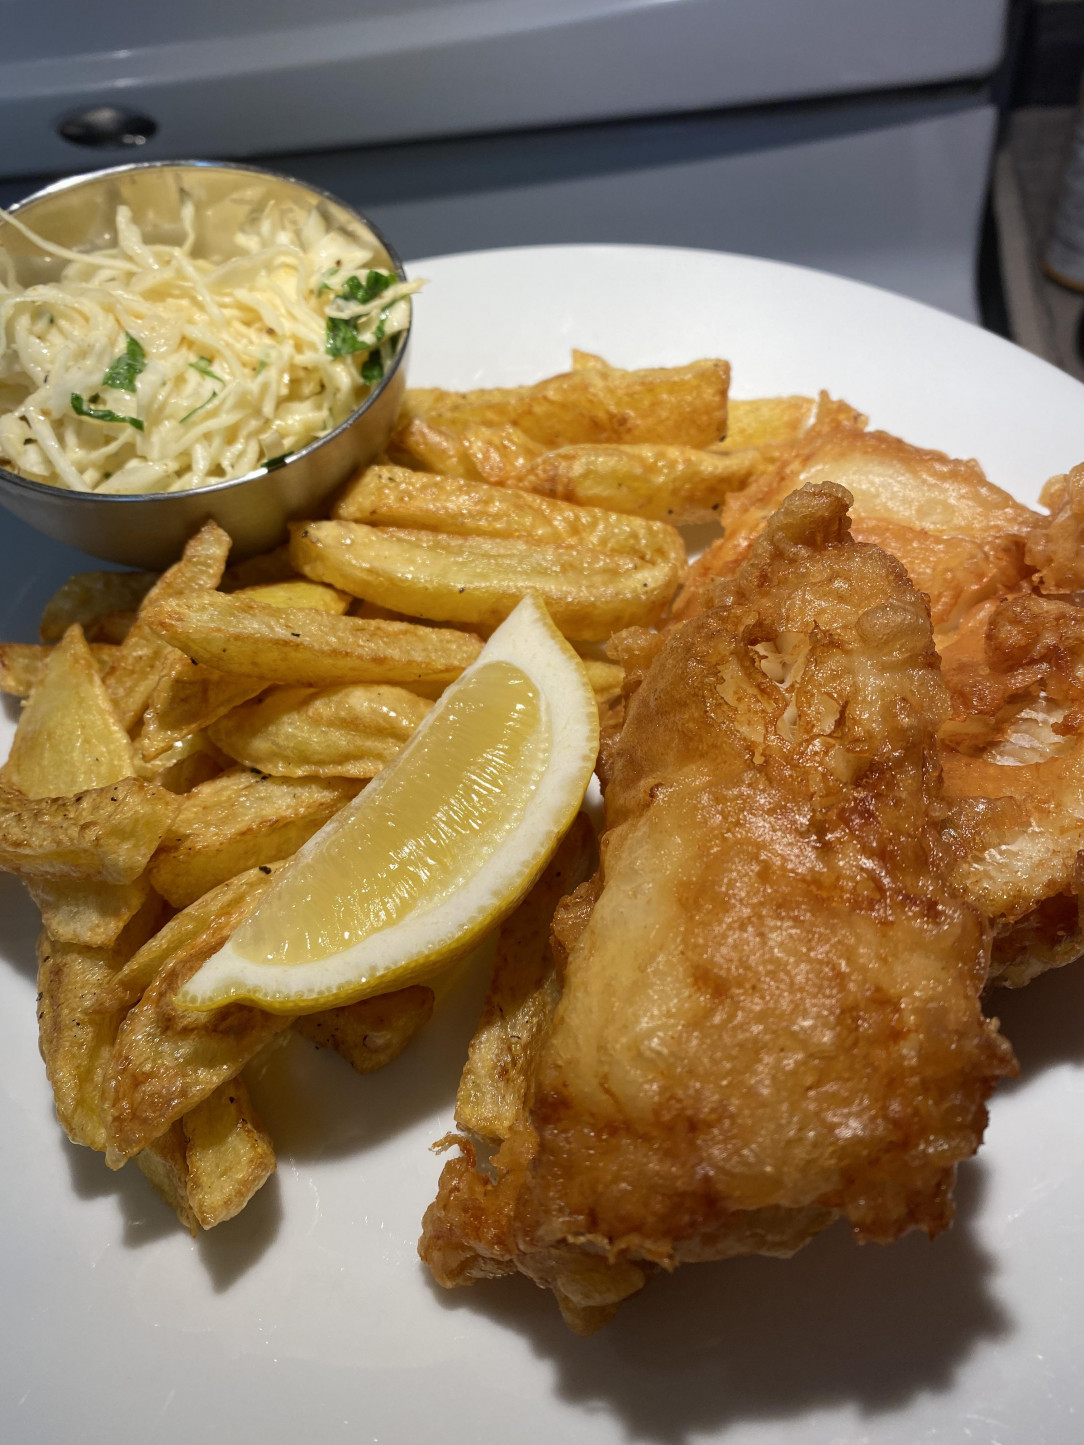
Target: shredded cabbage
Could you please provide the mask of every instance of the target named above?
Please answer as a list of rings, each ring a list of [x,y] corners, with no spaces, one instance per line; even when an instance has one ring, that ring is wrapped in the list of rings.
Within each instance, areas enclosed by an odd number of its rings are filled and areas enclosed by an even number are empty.
[[[233,478],[281,460],[339,425],[356,408],[390,362],[410,318],[411,296],[424,282],[400,282],[382,249],[330,228],[315,208],[305,216],[272,202],[250,219],[234,238],[237,256],[217,265],[193,254],[196,240],[195,207],[187,199],[182,210],[183,244],[148,244],[124,205],[116,212],[116,246],[83,255],[36,236],[18,217],[0,211],[0,216],[47,253],[67,262],[56,281],[21,287],[9,255],[0,246],[0,464],[29,479],[81,491],[128,493],[186,490]]]

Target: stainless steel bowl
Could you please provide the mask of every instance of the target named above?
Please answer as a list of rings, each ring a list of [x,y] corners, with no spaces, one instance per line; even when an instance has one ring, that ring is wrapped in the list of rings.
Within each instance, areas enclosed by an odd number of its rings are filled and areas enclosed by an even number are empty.
[[[358,408],[334,430],[290,456],[284,464],[186,492],[121,495],[77,492],[24,478],[0,467],[0,505],[47,535],[103,559],[155,570],[175,561],[189,537],[209,518],[219,523],[234,540],[234,561],[274,547],[285,539],[288,520],[318,515],[335,489],[382,450],[391,432],[404,390],[409,331],[403,334],[391,366]],[[305,183],[257,167],[204,161],[134,163],[57,182],[9,208],[43,237],[73,249],[95,249],[115,243],[114,218],[118,204],[126,205],[150,242],[180,242],[182,194],[194,198],[198,220],[197,253],[215,261],[229,259],[228,243],[254,204],[270,198],[320,210],[328,222],[353,234],[369,232],[384,249],[392,268],[405,280],[402,262],[376,226],[335,197]],[[0,241],[13,259],[19,280],[25,285],[54,278],[65,263],[43,254],[13,227],[0,222]]]

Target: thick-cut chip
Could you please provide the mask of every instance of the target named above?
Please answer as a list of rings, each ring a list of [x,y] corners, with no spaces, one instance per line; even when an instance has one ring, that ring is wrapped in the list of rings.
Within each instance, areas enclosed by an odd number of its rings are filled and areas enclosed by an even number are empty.
[[[489,484],[428,474],[393,466],[374,466],[363,473],[347,488],[334,510],[335,519],[400,529],[425,529],[447,534],[585,547],[610,555],[646,562],[662,560],[676,564],[685,557],[681,539],[672,526],[594,507],[586,507]]]
[[[709,358],[681,367],[629,371],[603,367],[588,367],[555,376],[530,386],[486,389],[456,393],[436,389],[407,391],[405,405],[406,417],[422,416],[438,422],[461,421],[488,427],[514,425],[531,439],[548,448],[580,443],[615,442],[665,442],[705,447],[726,435],[730,363]]]
[[[285,607],[301,607],[341,615],[347,612],[353,600],[350,595],[332,587],[303,578],[295,578],[279,582],[252,586],[236,590],[235,594],[272,606]]]
[[[53,647],[39,644],[0,643],[0,692],[13,696],[26,697],[41,680],[53,651]],[[94,643],[89,645],[91,653],[100,674],[104,672],[110,664],[116,648],[109,643]]]
[[[173,917],[135,952],[115,976],[108,992],[107,1005],[126,1009],[139,999],[163,967],[175,957],[201,941],[211,944],[216,951],[256,908],[280,864],[264,865],[246,870],[205,893]]]
[[[47,879],[27,879],[28,892],[40,910],[45,931],[56,944],[79,944],[87,948],[107,948],[115,942],[126,925],[146,902],[151,892],[149,882],[143,877],[126,884]]]
[[[743,400],[731,397],[728,401],[728,424],[725,438],[717,444],[719,449],[736,450],[794,442],[800,439],[813,423],[817,410],[817,400],[811,397],[790,395],[786,396]]]
[[[186,1146],[187,1200],[200,1227],[209,1229],[236,1216],[274,1171],[276,1162],[272,1141],[260,1123],[242,1078],[236,1077],[222,1085],[183,1116],[180,1123]]]
[[[276,1169],[272,1142],[258,1121],[245,1085],[239,1076],[222,1085],[158,1138],[147,1144],[135,1160],[158,1193],[175,1210],[182,1224],[194,1235],[236,1216]]]
[[[139,737],[139,752],[144,761],[153,762],[179,742],[206,728],[238,705],[258,695],[268,686],[264,680],[223,672],[172,650],[160,679],[150,696]]]
[[[136,610],[159,576],[150,572],[96,571],[72,575],[58,590],[46,605],[39,624],[39,635],[43,643],[57,643],[71,625],[79,623],[87,634],[94,635],[95,627],[106,615]]]
[[[105,644],[115,647],[122,643],[128,635],[138,616],[137,610],[122,610],[105,614],[95,622],[87,633],[88,638],[95,645]]]
[[[198,732],[181,739],[148,763],[137,758],[137,775],[177,794],[183,794],[220,773],[230,765],[229,761],[210,741],[204,732]]]
[[[620,664],[589,657],[582,660],[597,702],[601,708],[621,695],[624,681],[624,669]]]
[[[724,452],[686,446],[645,444],[603,444],[572,446],[546,452],[535,461],[501,479],[509,486],[569,502],[681,525],[713,520],[727,495],[749,484],[760,471],[760,457],[755,451]]]
[[[116,716],[79,624],[73,624],[50,656],[41,680],[23,707],[7,761],[0,773],[1,782],[33,799],[65,797],[90,788],[103,788],[133,774],[135,762],[131,742]]]
[[[236,706],[258,695],[266,686],[264,679],[240,676],[213,668],[175,651],[165,673],[150,696],[139,739],[141,757],[149,761],[158,757],[170,746],[209,726]],[[269,606],[307,608],[341,616],[354,600],[344,592],[301,577],[288,581],[247,588],[235,594]]]
[[[215,886],[248,869],[281,861],[292,854],[358,791],[358,781],[344,778],[273,778],[238,768],[203,783],[181,798],[174,822],[151,863],[150,876],[153,887],[174,906],[181,909]]]
[[[540,879],[524,901],[500,928],[496,963],[479,1025],[470,1043],[457,1094],[455,1117],[459,1126],[492,1143],[505,1140],[524,1102],[525,1091],[561,990],[555,972],[549,932],[558,901],[592,875],[597,853],[594,831],[587,817],[580,813]]]
[[[181,1123],[177,1121],[158,1138],[149,1142],[136,1157],[136,1163],[164,1202],[175,1210],[181,1223],[194,1236],[198,1233],[199,1223],[188,1199],[188,1173],[186,1141]]]
[[[101,1151],[105,1149],[105,1134],[99,1106],[100,1083],[112,1051],[116,1031],[122,1014],[100,1010],[99,1001],[117,969],[107,951],[54,943],[43,930],[38,943],[38,1008],[39,1046],[53,1091],[58,1119],[71,1141]]]
[[[297,573],[290,561],[288,545],[284,544],[270,552],[258,555],[230,566],[223,575],[221,582],[222,590],[228,592],[264,585],[271,585],[297,578]]]
[[[249,767],[275,776],[371,778],[396,755],[430,709],[430,704],[415,694],[398,687],[375,684],[363,684],[325,689],[277,688],[261,699],[236,708],[208,730],[212,741],[226,754]]]
[[[543,448],[514,425],[488,427],[453,418],[431,420],[419,417],[408,420],[395,434],[391,448],[393,455],[402,456],[430,472],[500,484],[543,454]]]
[[[435,620],[494,629],[529,592],[540,596],[555,624],[568,637],[583,641],[605,640],[617,629],[636,624],[649,625],[658,620],[673,594],[684,569],[684,557],[669,551],[651,562],[577,545],[547,544],[497,536],[458,536],[438,532],[369,527],[358,523],[331,521],[295,524],[292,544],[296,561],[305,572],[397,611]]]
[[[320,1048],[331,1048],[345,1059],[361,1074],[374,1072],[393,1061],[429,1019],[433,1011],[434,996],[432,990],[422,985],[414,985],[394,992],[365,999],[350,1005],[301,1016],[294,1020],[294,1029]]]
[[[230,546],[230,536],[213,521],[208,521],[188,543],[180,560],[166,571],[147,594],[135,623],[125,638],[105,675],[104,683],[123,726],[131,730],[138,721],[171,653],[170,646],[147,626],[145,619],[148,607],[178,599],[190,593],[214,589],[221,579]]]
[[[246,1005],[232,1004],[210,1012],[197,1013],[177,1007],[174,995],[215,949],[210,939],[196,939],[161,968],[138,1002],[124,1018],[102,1080],[101,1096],[108,1165],[118,1168],[219,1087],[235,1077],[253,1056],[292,1022],[288,1016],[268,1014]]]
[[[109,787],[90,790],[73,796],[32,800],[10,790],[0,788],[0,868],[27,878],[72,879],[110,883],[132,883],[142,874],[177,811],[179,799],[165,789],[128,777]]]
[[[147,623],[196,662],[248,678],[262,678],[266,684],[321,686],[366,682],[412,683],[429,681],[445,684],[453,680],[476,658],[482,647],[479,638],[453,629],[436,629],[409,623],[338,616],[310,609],[267,606],[238,595],[207,592],[156,606],[147,612]]]
[[[113,947],[104,949],[58,944],[43,931],[38,944],[38,1007],[39,1047],[55,1097],[58,1119],[73,1142],[104,1151],[106,1140],[100,1105],[101,1083],[110,1059],[117,1028],[124,1013],[123,1007],[107,1004],[105,996],[119,968],[132,951],[139,946],[160,919],[161,901],[150,899],[143,910],[134,918]]]

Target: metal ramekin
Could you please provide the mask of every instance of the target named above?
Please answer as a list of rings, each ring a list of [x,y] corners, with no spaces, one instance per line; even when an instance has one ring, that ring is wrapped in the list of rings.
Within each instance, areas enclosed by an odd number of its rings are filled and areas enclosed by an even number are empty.
[[[370,462],[386,446],[405,388],[406,331],[384,376],[347,420],[278,466],[185,492],[120,495],[77,492],[24,478],[0,467],[0,505],[50,537],[101,558],[136,567],[158,569],[176,560],[189,537],[209,518],[219,523],[233,538],[233,561],[267,550],[285,540],[288,520],[319,515],[329,497],[354,471]],[[127,204],[150,242],[179,241],[181,192],[195,199],[198,216],[215,215],[223,235],[231,235],[231,215],[239,224],[255,200],[274,197],[306,207],[319,206],[329,221],[356,235],[362,227],[383,247],[395,272],[405,280],[402,263],[379,229],[359,213],[319,188],[258,167],[205,161],[133,163],[56,182],[9,209],[45,238],[74,249],[111,245],[117,204]],[[54,277],[65,263],[43,255],[14,228],[0,222],[0,236],[24,284]],[[214,258],[226,259],[228,252],[220,249]],[[213,236],[204,239],[214,252]]]

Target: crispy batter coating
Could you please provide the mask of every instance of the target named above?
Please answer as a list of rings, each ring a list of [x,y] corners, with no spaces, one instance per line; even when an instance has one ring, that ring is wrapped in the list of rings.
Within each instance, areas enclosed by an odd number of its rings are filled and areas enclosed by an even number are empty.
[[[1026,558],[1037,569],[1041,587],[1053,591],[1073,591],[1084,587],[1084,464],[1080,464],[1067,474],[1053,477],[1046,483],[1041,493],[1041,500],[1051,515],[1030,535]]]
[[[917,588],[929,596],[934,627],[940,632],[954,626],[968,609],[985,598],[1011,589],[1032,570],[1025,558],[1025,543],[1042,519],[987,480],[977,462],[954,460],[938,452],[915,447],[883,432],[864,432],[854,425],[811,429],[808,440],[785,453],[777,466],[749,488],[728,498],[723,508],[724,537],[712,546],[693,568],[673,614],[684,619],[710,604],[712,578],[733,576],[767,520],[787,496],[809,482],[835,481],[853,494],[853,535],[858,540],[875,544],[901,560]]]
[[[1021,594],[990,601],[973,610],[943,651],[944,675],[950,691],[952,715],[940,733],[946,797],[953,803],[944,834],[958,856],[952,871],[953,884],[991,919],[994,927],[991,979],[1010,986],[1021,986],[1044,971],[1074,961],[1084,950],[1084,720],[1084,606],[1071,598]]]
[[[469,1151],[447,1167],[420,1246],[438,1281],[450,1285],[517,1269],[552,1289],[574,1329],[594,1329],[653,1267],[753,1252],[788,1254],[841,1214],[860,1240],[890,1241],[912,1227],[934,1234],[951,1221],[954,1166],[979,1147],[990,1090],[1013,1065],[1011,1050],[979,1008],[989,941],[981,916],[944,884],[945,851],[931,820],[941,804],[934,735],[948,708],[926,606],[894,558],[848,537],[847,492],[823,483],[789,498],[767,525],[716,607],[671,633],[632,700],[612,765],[597,901],[581,891],[559,909],[556,931],[566,961],[561,998],[534,1068],[527,1105],[492,1162],[493,1181],[473,1170]]]

